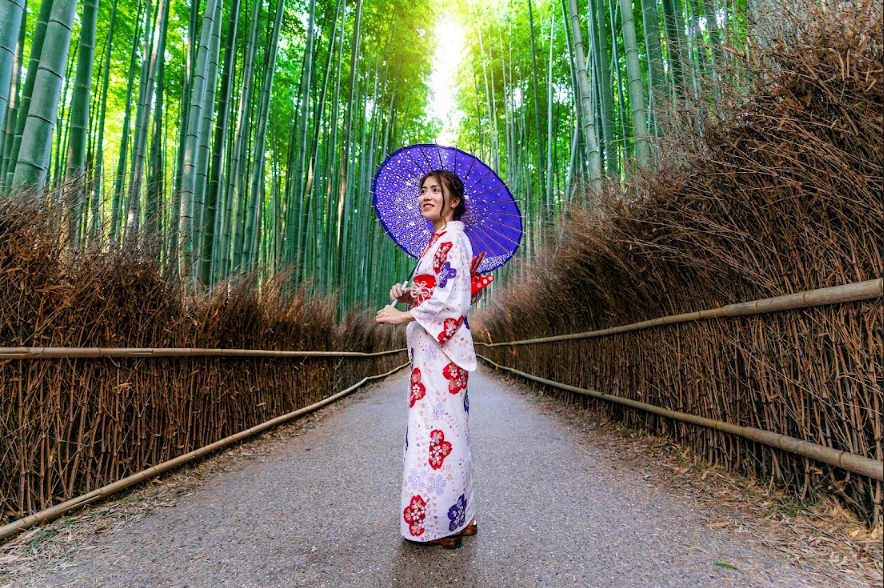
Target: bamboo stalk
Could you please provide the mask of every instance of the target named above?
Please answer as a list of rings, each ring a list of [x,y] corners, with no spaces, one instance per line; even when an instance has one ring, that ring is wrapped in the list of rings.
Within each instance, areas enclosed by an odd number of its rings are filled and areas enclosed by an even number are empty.
[[[477,356],[500,369],[506,370],[528,379],[560,389],[642,410],[680,421],[711,428],[825,463],[880,481],[884,481],[884,462],[879,461],[792,437],[751,427],[747,427],[667,409],[649,404],[596,391],[579,388],[532,375],[515,369],[500,365],[483,356]]]
[[[667,325],[717,318],[724,318],[746,316],[836,304],[861,301],[879,298],[884,294],[884,279],[878,279],[813,290],[771,298],[732,304],[716,308],[663,317],[600,330],[557,336],[496,343],[474,342],[474,344],[489,347],[513,345],[523,345],[599,337]]]
[[[407,348],[376,352],[285,351],[238,349],[190,348],[102,348],[98,347],[84,348],[62,347],[9,347],[0,349],[0,359],[52,359],[65,358],[69,359],[96,358],[132,358],[155,357],[260,357],[283,358],[310,357],[372,357],[404,352]]]
[[[173,459],[169,460],[80,496],[11,523],[0,528],[0,541],[22,530],[57,517],[75,508],[106,497],[212,452],[314,411],[352,392],[370,380],[386,377],[409,365],[407,362],[386,373],[364,378],[352,386],[334,395],[308,406],[280,416]]]

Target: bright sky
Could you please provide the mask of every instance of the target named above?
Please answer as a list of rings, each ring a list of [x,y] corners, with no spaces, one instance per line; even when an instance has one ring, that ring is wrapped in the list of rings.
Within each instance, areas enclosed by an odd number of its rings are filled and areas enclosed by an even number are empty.
[[[461,28],[450,16],[445,16],[437,25],[437,33],[438,45],[433,64],[433,72],[430,79],[430,88],[432,95],[428,109],[427,114],[440,120],[443,124],[442,132],[435,139],[440,145],[453,145],[455,141],[457,124],[463,115],[455,106],[453,98],[454,86],[454,75],[461,60],[463,48],[463,32]]]

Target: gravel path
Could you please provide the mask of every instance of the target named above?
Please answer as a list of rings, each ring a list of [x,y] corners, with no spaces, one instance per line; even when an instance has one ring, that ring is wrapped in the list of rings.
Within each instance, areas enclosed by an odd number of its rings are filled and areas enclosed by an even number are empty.
[[[654,484],[656,479],[605,446],[606,434],[583,426],[480,368],[470,379],[470,406],[475,495],[479,535],[465,538],[461,549],[451,550],[405,542],[399,534],[399,494],[403,438],[407,407],[407,374],[401,374],[343,400],[343,406],[326,410],[314,427],[301,436],[280,441],[279,449],[234,471],[222,473],[197,492],[146,519],[128,523],[79,553],[51,578],[20,584],[26,586],[219,588],[224,587],[544,587],[720,587],[814,586],[809,576],[738,531],[704,526],[711,512]]]

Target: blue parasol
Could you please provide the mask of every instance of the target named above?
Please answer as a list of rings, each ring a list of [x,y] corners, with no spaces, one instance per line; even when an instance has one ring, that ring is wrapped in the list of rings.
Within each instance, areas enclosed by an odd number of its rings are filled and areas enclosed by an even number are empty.
[[[448,170],[458,175],[464,183],[466,211],[461,219],[475,255],[486,253],[478,268],[478,272],[488,272],[501,266],[511,259],[520,244],[522,235],[522,219],[517,205],[507,186],[493,170],[473,155],[456,148],[431,144],[415,144],[396,151],[383,162],[374,177],[372,188],[374,207],[385,230],[401,248],[414,258],[418,258],[426,246],[433,231],[433,224],[422,216],[418,203],[420,189],[418,182],[423,175],[435,169]]]

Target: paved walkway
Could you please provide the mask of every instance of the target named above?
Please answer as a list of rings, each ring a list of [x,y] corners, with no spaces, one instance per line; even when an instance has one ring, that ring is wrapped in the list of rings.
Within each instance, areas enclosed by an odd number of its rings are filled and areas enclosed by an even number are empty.
[[[481,368],[470,379],[470,407],[475,496],[480,534],[465,538],[461,549],[449,550],[404,542],[399,533],[399,486],[407,401],[407,376],[404,372],[345,399],[302,435],[281,441],[279,450],[209,481],[197,492],[146,519],[129,523],[73,557],[72,564],[50,580],[24,586],[225,588],[230,587],[570,587],[581,587],[812,586],[810,579],[739,532],[703,526],[709,514],[686,498],[669,495],[603,445],[605,434],[577,424]],[[733,565],[737,570],[716,566],[716,561]]]

